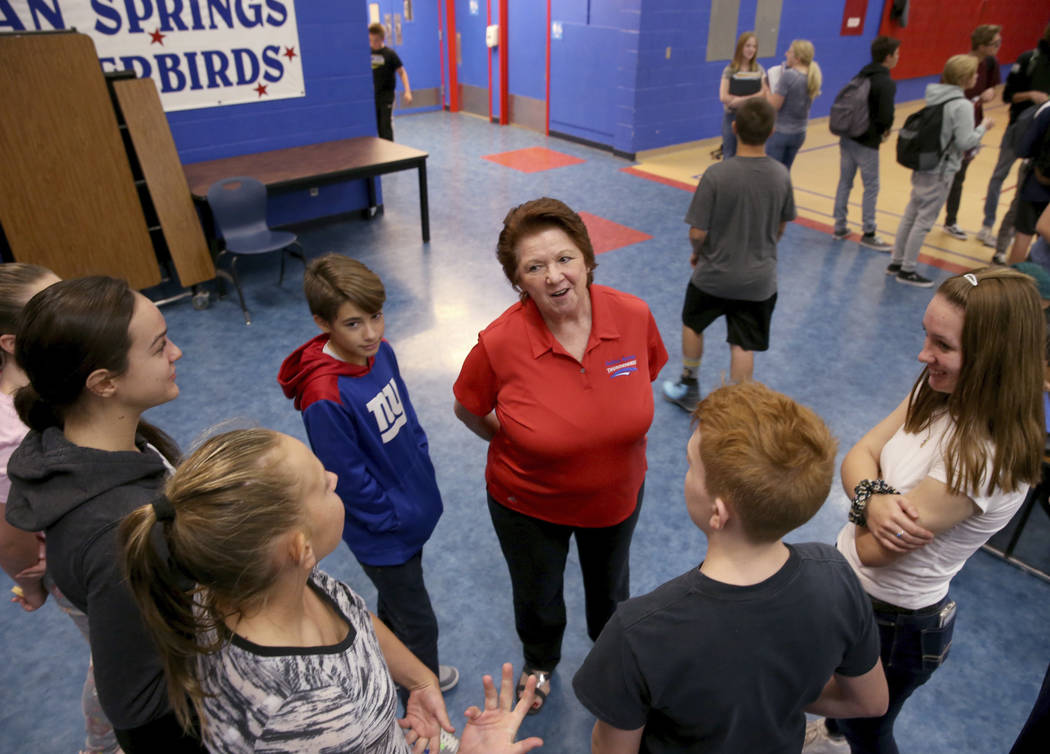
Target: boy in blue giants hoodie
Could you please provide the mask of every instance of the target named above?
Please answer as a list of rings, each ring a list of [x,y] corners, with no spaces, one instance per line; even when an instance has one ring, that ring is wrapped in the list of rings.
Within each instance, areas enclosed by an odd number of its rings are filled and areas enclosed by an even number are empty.
[[[438,626],[422,576],[422,547],[432,533],[443,509],[425,434],[415,414],[392,347],[383,339],[385,291],[380,278],[359,261],[334,253],[311,261],[304,276],[304,289],[311,313],[322,333],[293,352],[283,363],[277,380],[302,415],[311,447],[326,469],[338,475],[337,491],[346,509],[343,538],[378,591],[377,617],[438,677],[443,692],[458,682],[458,670],[438,664]]]

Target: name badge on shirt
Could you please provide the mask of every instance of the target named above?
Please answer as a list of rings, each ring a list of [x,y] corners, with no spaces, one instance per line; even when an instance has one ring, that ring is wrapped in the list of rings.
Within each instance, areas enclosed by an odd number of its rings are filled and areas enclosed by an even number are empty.
[[[606,369],[607,373],[610,378],[623,377],[637,371],[637,358],[634,354],[606,362]]]

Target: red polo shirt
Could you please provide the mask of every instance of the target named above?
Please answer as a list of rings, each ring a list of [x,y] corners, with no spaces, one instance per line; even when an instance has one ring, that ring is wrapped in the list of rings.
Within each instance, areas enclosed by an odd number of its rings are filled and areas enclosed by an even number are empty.
[[[477,417],[495,410],[501,429],[490,442],[486,475],[489,493],[504,506],[523,514],[562,525],[601,527],[619,524],[633,512],[646,469],[646,433],[654,416],[651,384],[668,358],[649,306],[638,297],[594,284],[589,288],[592,307],[592,328],[582,362],[572,357],[552,335],[532,300],[513,305],[483,331],[467,357],[453,389],[456,399]]]

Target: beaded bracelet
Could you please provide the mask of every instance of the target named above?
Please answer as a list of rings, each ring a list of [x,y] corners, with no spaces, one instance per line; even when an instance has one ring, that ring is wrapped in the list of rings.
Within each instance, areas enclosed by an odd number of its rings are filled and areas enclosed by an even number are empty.
[[[871,480],[865,480],[860,481],[855,487],[848,518],[849,521],[859,526],[866,526],[866,508],[870,497],[874,494],[899,494],[899,492],[881,479]]]

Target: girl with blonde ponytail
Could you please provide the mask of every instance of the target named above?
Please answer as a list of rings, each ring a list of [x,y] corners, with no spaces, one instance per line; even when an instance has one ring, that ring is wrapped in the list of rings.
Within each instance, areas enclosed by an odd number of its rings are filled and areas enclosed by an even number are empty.
[[[775,129],[766,145],[767,154],[780,162],[790,169],[797,154],[804,142],[810,109],[813,101],[821,92],[822,74],[819,66],[814,59],[814,46],[809,40],[793,40],[787,51],[780,75],[768,98],[778,112]]]
[[[160,496],[130,514],[119,530],[128,580],[144,620],[161,653],[176,714],[187,729],[199,718],[208,750],[227,753],[260,751],[391,753],[455,751],[457,746],[436,676],[401,643],[352,590],[317,567],[340,542],[345,508],[335,492],[336,479],[300,441],[266,429],[231,431],[209,439],[178,468]],[[512,713],[512,669],[508,663],[503,670],[500,699],[486,676],[486,712],[471,708],[460,753],[519,754],[543,743],[536,738],[513,744],[513,736],[532,701],[535,679]],[[410,691],[403,720],[396,720],[395,681]]]

